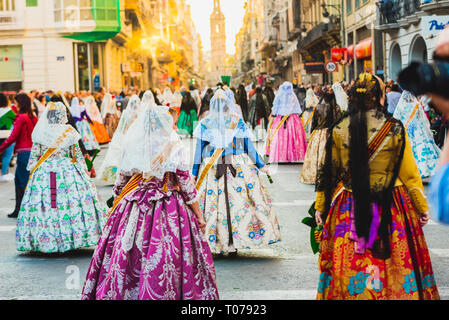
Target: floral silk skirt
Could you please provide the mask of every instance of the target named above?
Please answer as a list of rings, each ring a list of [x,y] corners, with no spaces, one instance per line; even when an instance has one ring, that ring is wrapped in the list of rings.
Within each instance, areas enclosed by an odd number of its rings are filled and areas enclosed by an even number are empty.
[[[219,298],[212,255],[209,247],[198,225],[197,220],[192,210],[179,192],[173,191],[170,196],[165,196],[151,188],[141,186],[123,198],[111,215],[104,229],[92,259],[82,293],[82,300],[214,300]]]
[[[394,198],[391,211],[392,219],[392,226],[390,234],[391,257],[385,260],[375,258],[368,247],[363,255],[355,251],[355,242],[350,239],[351,229],[351,213],[353,206],[353,197],[351,192],[344,190],[334,202],[324,226],[320,250],[319,267],[320,271],[317,300],[413,300],[417,299],[428,300],[440,299],[436,284],[428,249],[418,215],[404,186],[394,188]]]

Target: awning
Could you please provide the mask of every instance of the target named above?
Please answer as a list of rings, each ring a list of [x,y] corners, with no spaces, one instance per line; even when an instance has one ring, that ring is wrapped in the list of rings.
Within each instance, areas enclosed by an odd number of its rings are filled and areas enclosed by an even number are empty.
[[[366,38],[358,43],[355,47],[355,57],[358,59],[362,59],[366,58],[371,57],[372,53],[372,42],[371,38]]]

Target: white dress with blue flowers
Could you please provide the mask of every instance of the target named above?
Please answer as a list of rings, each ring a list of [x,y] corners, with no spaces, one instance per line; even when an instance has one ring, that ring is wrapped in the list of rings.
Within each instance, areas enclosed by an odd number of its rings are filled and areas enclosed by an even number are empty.
[[[213,253],[222,254],[234,252],[238,249],[250,249],[263,247],[281,241],[280,229],[276,213],[272,207],[272,200],[262,180],[259,175],[259,171],[247,154],[232,155],[232,165],[236,170],[235,178],[228,168],[226,174],[232,233],[232,241],[230,241],[226,200],[224,184],[225,175],[219,179],[216,179],[217,163],[210,169],[199,190],[200,198],[199,203],[207,224],[205,235]],[[202,163],[200,173],[204,168],[205,164],[209,163],[210,158],[206,158]]]
[[[420,174],[421,178],[431,177],[435,174],[435,170],[438,162],[441,151],[434,141],[433,135],[430,129],[430,124],[425,114],[421,103],[413,96],[405,90],[395,110],[394,118],[401,120],[405,127],[411,143],[413,152]],[[418,103],[419,105],[416,110],[415,108]]]

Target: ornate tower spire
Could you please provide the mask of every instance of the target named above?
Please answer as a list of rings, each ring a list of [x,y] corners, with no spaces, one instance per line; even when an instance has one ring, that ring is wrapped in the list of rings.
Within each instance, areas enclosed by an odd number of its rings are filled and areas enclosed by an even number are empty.
[[[214,9],[212,13],[210,18],[211,34],[211,58],[212,74],[216,81],[220,81],[220,76],[224,75],[226,54],[226,44],[225,21],[225,17],[221,10],[220,4],[220,0],[214,0]]]

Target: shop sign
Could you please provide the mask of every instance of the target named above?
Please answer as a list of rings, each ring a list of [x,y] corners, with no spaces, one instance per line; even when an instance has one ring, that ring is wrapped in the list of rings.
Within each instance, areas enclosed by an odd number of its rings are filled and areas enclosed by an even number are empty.
[[[432,35],[434,36],[444,29],[445,26],[449,24],[449,16],[423,16],[421,19],[421,27],[423,36],[426,37]]]
[[[305,69],[306,73],[323,73],[324,71],[324,63],[322,62],[306,62],[305,65]]]

